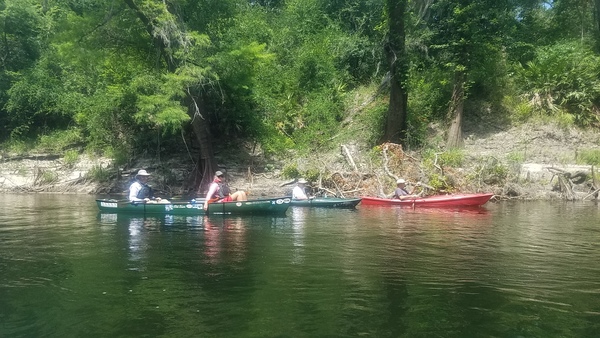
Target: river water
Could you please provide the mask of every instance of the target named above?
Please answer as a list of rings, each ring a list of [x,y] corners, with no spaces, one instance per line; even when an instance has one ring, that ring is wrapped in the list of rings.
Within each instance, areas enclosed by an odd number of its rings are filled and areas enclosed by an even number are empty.
[[[600,337],[600,207],[592,202],[492,202],[482,209],[465,211],[358,206],[356,210],[338,210],[289,208],[286,217],[126,217],[114,214],[99,214],[93,196],[67,195],[0,195],[0,337]]]

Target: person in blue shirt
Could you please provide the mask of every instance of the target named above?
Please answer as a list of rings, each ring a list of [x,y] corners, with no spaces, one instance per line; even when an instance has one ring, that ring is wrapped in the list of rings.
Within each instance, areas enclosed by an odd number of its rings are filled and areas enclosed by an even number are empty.
[[[404,179],[400,178],[396,181],[397,186],[392,197],[392,199],[398,199],[402,200],[407,199],[412,199],[420,197],[419,195],[415,195],[414,192],[418,186],[420,186],[419,182],[416,185],[412,190],[410,193],[406,190],[406,183],[407,183]]]

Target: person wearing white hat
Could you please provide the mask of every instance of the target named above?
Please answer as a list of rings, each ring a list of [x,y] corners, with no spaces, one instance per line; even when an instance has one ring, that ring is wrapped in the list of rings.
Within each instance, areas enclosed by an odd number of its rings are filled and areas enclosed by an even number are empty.
[[[306,200],[310,198],[306,195],[305,189],[306,183],[308,183],[304,178],[300,178],[297,182],[297,184],[294,188],[292,192],[292,199],[297,200]]]
[[[241,190],[237,191],[232,194],[230,189],[228,185],[224,182],[225,179],[223,171],[216,171],[212,182],[206,195],[205,201],[203,207],[206,211],[209,203],[219,202],[242,201],[247,201],[247,195],[245,191]]]
[[[409,193],[406,189],[406,183],[407,183],[404,179],[400,178],[396,181],[397,186],[392,197],[392,199],[401,199],[399,200],[408,199],[413,199],[419,197],[419,196],[414,194],[416,187],[420,185],[418,182],[414,189],[413,187],[413,191]]]
[[[130,185],[129,192],[129,198],[130,202],[148,202],[153,196],[153,192],[151,187],[147,183],[149,179],[150,175],[146,170],[142,169],[137,172],[135,177],[135,181]]]

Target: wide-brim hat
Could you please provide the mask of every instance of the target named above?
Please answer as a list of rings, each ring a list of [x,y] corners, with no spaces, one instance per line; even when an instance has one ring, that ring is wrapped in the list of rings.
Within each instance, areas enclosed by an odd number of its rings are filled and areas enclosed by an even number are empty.
[[[296,182],[300,184],[304,184],[308,183],[304,178],[301,178]]]
[[[215,174],[215,176],[219,177],[224,175],[225,174],[221,171],[216,171]]]
[[[397,180],[396,183],[399,184],[404,184],[407,182],[403,179],[401,178]]]
[[[141,170],[140,169],[136,175],[137,176],[150,176],[149,172],[148,174],[146,170],[142,169]]]

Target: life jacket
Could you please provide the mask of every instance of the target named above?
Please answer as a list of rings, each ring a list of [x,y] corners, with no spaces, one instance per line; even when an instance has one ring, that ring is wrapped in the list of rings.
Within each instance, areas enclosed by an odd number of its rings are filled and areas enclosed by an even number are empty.
[[[153,197],[153,192],[152,188],[148,185],[142,183],[138,181],[141,184],[142,188],[138,193],[136,197],[140,199],[151,198]]]
[[[219,199],[222,199],[230,195],[231,191],[227,184],[221,183],[217,183],[218,185],[218,191]]]
[[[209,198],[212,200],[221,200],[231,194],[231,190],[228,185],[221,182],[213,181],[215,184],[216,182],[218,187],[214,194]]]

